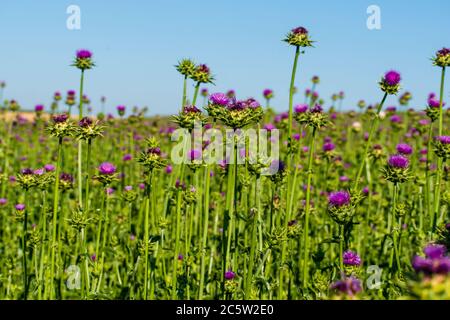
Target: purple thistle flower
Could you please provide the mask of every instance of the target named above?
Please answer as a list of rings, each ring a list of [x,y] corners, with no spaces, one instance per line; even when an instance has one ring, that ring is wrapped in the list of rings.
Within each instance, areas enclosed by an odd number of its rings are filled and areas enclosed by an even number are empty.
[[[35,108],[35,112],[42,112],[44,110],[44,106],[42,105],[36,105]]]
[[[409,159],[401,155],[393,155],[389,157],[388,161],[388,165],[394,168],[398,168],[405,169],[409,166]]]
[[[445,48],[445,47],[443,48],[438,51],[437,51],[436,55],[439,56],[443,57],[442,56],[450,55],[450,50],[449,48]]]
[[[125,185],[124,190],[128,192],[131,191],[132,191],[133,187],[131,186],[126,186]]]
[[[33,170],[29,168],[24,168],[26,169],[22,169],[21,172],[23,175],[31,175],[33,174]]]
[[[215,105],[226,106],[229,102],[229,98],[226,94],[220,93],[214,93],[209,97],[209,101],[213,104]]]
[[[67,92],[67,96],[71,97],[72,98],[76,95],[76,91],[74,90],[68,90]]]
[[[224,277],[227,280],[232,280],[234,279],[236,275],[235,272],[231,271],[233,270],[229,270],[225,272]]]
[[[323,110],[322,106],[321,106],[318,104],[316,104],[311,110],[312,113],[321,113]]]
[[[294,112],[297,113],[305,113],[308,109],[308,105],[304,104],[299,104],[294,107]]]
[[[264,125],[264,129],[268,131],[272,131],[272,130],[276,129],[275,125],[271,124],[273,123],[269,123]]]
[[[88,59],[92,57],[92,53],[88,50],[84,49],[81,49],[77,51],[76,55],[78,59]]]
[[[45,171],[44,168],[40,168],[35,170],[34,169],[33,174],[40,176],[43,175]]]
[[[350,277],[337,281],[332,284],[331,288],[347,295],[352,296],[362,291],[362,288],[360,280],[354,277]]]
[[[384,80],[387,84],[391,86],[395,86],[399,84],[401,80],[401,76],[400,75],[397,71],[391,70],[392,71],[388,71],[385,75]]]
[[[351,200],[350,195],[347,191],[338,191],[330,194],[328,198],[329,204],[330,206],[335,207],[341,207],[347,205],[349,205]]]
[[[201,151],[196,149],[191,149],[188,155],[188,156],[191,161],[198,160],[200,160],[202,157],[202,153]]]
[[[398,153],[404,155],[408,155],[412,154],[413,150],[411,146],[407,144],[403,143],[397,145],[396,149]]]
[[[348,182],[350,179],[346,176],[340,176],[339,179],[340,182]]]
[[[122,159],[122,160],[126,162],[127,161],[131,161],[132,159],[132,155],[130,154],[125,154]]]
[[[356,253],[349,250],[343,253],[343,262],[345,265],[354,266],[358,266],[361,264],[361,260],[357,253]]]
[[[393,115],[390,119],[391,122],[394,123],[400,123],[402,122],[402,118],[398,115]]]
[[[106,194],[108,195],[112,195],[115,191],[113,188],[109,187],[106,189]]]
[[[199,113],[201,112],[196,106],[188,105],[183,108],[183,112],[187,114],[192,113]]]
[[[438,136],[434,138],[436,139],[434,140],[441,142],[439,143],[446,144],[444,145],[450,144],[450,136]]]
[[[21,211],[25,210],[26,207],[25,204],[17,204],[16,203],[15,208],[17,211]]]
[[[105,175],[111,175],[115,173],[116,171],[116,167],[112,164],[108,162],[103,162],[98,168],[100,174]]]
[[[178,260],[181,261],[184,259],[184,258],[183,254],[179,253],[178,256]]]
[[[173,167],[171,165],[167,165],[165,169],[165,171],[167,174],[171,174],[173,170]]]
[[[328,142],[324,144],[322,148],[324,152],[330,152],[334,150],[335,149],[335,145],[331,142]]]
[[[79,126],[83,128],[86,128],[92,125],[92,121],[89,117],[86,117],[82,118],[79,122]]]
[[[437,259],[443,257],[446,253],[446,248],[444,245],[440,245],[430,244],[426,246],[423,251],[428,259]]]
[[[54,115],[52,119],[55,124],[58,123],[63,123],[67,121],[68,117],[68,115],[64,113],[59,115]]]
[[[3,206],[7,204],[7,199],[5,198],[0,198],[0,205]]]
[[[145,184],[144,183],[140,183],[139,186],[140,189],[143,190],[145,189]]]
[[[259,108],[261,106],[259,102],[253,98],[250,98],[245,101],[245,102],[248,107],[254,109]]]
[[[55,170],[55,166],[51,164],[46,164],[44,167],[45,171],[50,172],[54,171]]]
[[[65,182],[72,183],[74,182],[74,179],[72,175],[67,173],[61,173],[60,176],[60,180]]]
[[[308,30],[306,28],[302,27],[297,27],[291,30],[291,32],[295,34],[308,34]]]
[[[161,149],[158,147],[150,147],[152,148],[148,148],[147,152],[148,154],[161,155]]]
[[[271,99],[273,96],[273,91],[270,89],[265,89],[263,92],[263,96],[267,99]]]

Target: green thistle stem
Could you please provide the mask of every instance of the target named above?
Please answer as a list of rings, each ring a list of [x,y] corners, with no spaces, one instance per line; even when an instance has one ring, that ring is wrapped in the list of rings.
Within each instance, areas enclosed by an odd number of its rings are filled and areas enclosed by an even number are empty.
[[[201,83],[199,82],[198,82],[195,87],[194,96],[193,95],[192,105],[195,106],[197,99],[199,91],[199,88]]]
[[[149,227],[150,205],[150,200],[152,192],[153,174],[153,170],[151,170],[148,183],[146,200],[145,205],[145,211],[144,234],[144,239],[143,239],[145,247],[144,263],[145,267],[144,286],[144,300],[147,300],[148,280],[148,272],[149,274],[148,265],[148,261],[149,253],[148,255],[149,248],[148,244],[149,240]]]
[[[62,142],[63,138],[60,136],[58,146],[58,155],[56,167],[55,178],[54,192],[53,199],[53,213],[52,242],[51,246],[52,250],[51,254],[50,289],[50,299],[53,299],[54,295],[55,258],[56,254],[56,247],[57,225],[58,213],[59,193],[60,173],[61,169],[62,147]]]
[[[371,145],[374,133],[378,128],[379,120],[379,115],[386,100],[388,94],[386,93],[385,93],[381,102],[378,107],[375,119],[372,123],[370,130],[369,136],[367,141],[366,144],[363,156],[363,158],[360,165],[356,179],[355,178],[354,190],[357,191],[359,186],[360,180],[361,177],[364,169],[365,163],[367,160],[369,149]]]
[[[308,270],[309,264],[308,266],[309,238],[309,223],[310,209],[311,183],[313,174],[312,170],[314,149],[315,143],[316,128],[313,128],[311,139],[309,145],[308,168],[306,196],[305,213],[304,237],[303,246],[304,259],[303,260],[303,279],[302,283],[305,290],[308,282]]]
[[[202,300],[203,296],[204,284],[205,271],[206,261],[206,249],[208,233],[209,212],[210,178],[210,168],[208,164],[205,169],[205,185],[204,204],[204,208],[203,235],[201,247],[201,263],[200,282],[198,300]]]

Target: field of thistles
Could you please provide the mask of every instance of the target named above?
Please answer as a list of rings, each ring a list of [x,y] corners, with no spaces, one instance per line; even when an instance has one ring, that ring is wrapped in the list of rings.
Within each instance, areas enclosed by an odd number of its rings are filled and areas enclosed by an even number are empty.
[[[237,91],[211,92],[212,84],[221,80],[213,71],[215,67],[181,58],[175,67],[183,87],[177,114],[169,117],[145,117],[146,110],[123,105],[113,106],[116,114],[92,113],[90,100],[85,94],[85,79],[97,70],[95,54],[85,48],[76,52],[71,65],[80,78],[71,91],[54,93],[51,106],[36,105],[32,112],[23,113],[19,102],[7,96],[7,82],[0,82],[0,299],[21,300],[113,299],[136,300],[198,299],[251,300],[354,299],[385,300],[408,299],[450,299],[450,194],[448,190],[450,175],[450,123],[444,99],[445,72],[450,63],[450,49],[439,49],[432,60],[441,85],[426,97],[415,97],[422,105],[411,105],[412,93],[403,90],[401,70],[381,70],[374,77],[374,88],[379,91],[379,101],[343,107],[344,91],[325,98],[319,95],[320,78],[316,76],[300,86],[308,88],[304,93],[298,92],[295,81],[303,53],[314,54],[313,41],[307,28],[297,27],[287,33],[283,45],[292,52],[292,73],[286,75],[289,104],[282,113],[275,112],[271,105],[278,92],[263,87],[254,97],[240,97]],[[102,109],[109,103],[103,96]]]

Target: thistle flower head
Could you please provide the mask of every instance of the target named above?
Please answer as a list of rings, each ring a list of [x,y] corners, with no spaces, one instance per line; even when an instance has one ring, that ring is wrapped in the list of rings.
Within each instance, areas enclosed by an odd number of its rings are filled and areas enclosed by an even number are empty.
[[[26,207],[25,204],[16,204],[15,207],[16,210],[19,211],[24,211]]]
[[[335,148],[335,144],[332,143],[332,142],[328,142],[324,144],[322,148],[324,152],[330,152],[334,150]]]
[[[227,280],[232,280],[234,279],[236,275],[235,272],[231,271],[233,270],[229,270],[225,272],[224,277]]]
[[[226,94],[220,93],[213,93],[209,98],[209,102],[214,105],[222,106],[226,106],[229,102],[230,100]]]
[[[309,106],[306,104],[299,104],[294,107],[294,112],[297,113],[304,113],[308,111]]]
[[[55,124],[60,123],[65,123],[67,121],[68,117],[68,115],[64,113],[63,114],[55,115],[52,117],[52,119]]]
[[[361,281],[358,279],[354,277],[349,277],[341,280],[337,281],[331,285],[331,288],[343,294],[345,294],[349,296],[353,296],[357,294],[362,291]]]
[[[263,89],[263,95],[265,99],[272,99],[274,96],[273,90],[269,89],[265,89],[264,91]]]
[[[437,51],[435,56],[433,59],[433,64],[437,66],[444,67],[450,66],[450,48],[445,48],[445,47],[438,51]]]
[[[313,43],[309,37],[309,33],[307,29],[303,27],[296,27],[289,32],[285,38],[284,41],[293,46],[300,47],[311,47]]]
[[[116,168],[113,164],[108,162],[103,162],[98,168],[99,173],[102,175],[112,175],[116,172]]]
[[[438,136],[434,138],[434,144],[433,142],[434,147],[434,151],[438,157],[439,157],[445,160],[450,159],[450,136]]]
[[[450,258],[446,254],[446,249],[444,245],[429,244],[424,249],[425,257],[415,256],[412,261],[412,265],[414,269],[417,273],[422,273],[428,276],[435,274],[439,274],[446,275],[450,273]]]
[[[209,92],[207,88],[202,88],[200,91],[201,96],[205,97],[206,98],[208,96]]]
[[[397,145],[396,149],[399,154],[406,155],[411,155],[413,151],[412,147],[410,145],[403,143]]]
[[[361,264],[361,260],[358,254],[349,250],[343,253],[343,262],[345,265],[352,266],[358,266]]]
[[[122,116],[125,114],[126,108],[124,105],[120,105],[116,107],[117,110],[119,115]]]
[[[430,244],[426,246],[423,251],[427,258],[432,259],[437,259],[442,257],[446,254],[447,250],[445,246],[444,245],[436,244]]]
[[[93,56],[91,51],[85,49],[81,49],[76,52],[76,56],[75,60],[72,65],[83,71],[86,70],[90,69],[95,65],[92,60],[92,56]]]
[[[45,171],[49,172],[53,172],[55,170],[55,166],[51,164],[48,164],[44,165],[44,167]]]
[[[44,110],[44,106],[42,105],[36,105],[35,107],[35,111],[36,113],[40,113]]]
[[[408,168],[409,164],[409,159],[401,155],[391,155],[388,160],[388,164],[390,167],[404,169]]]
[[[438,136],[434,138],[436,139],[435,140],[440,142],[440,143],[448,145],[449,143],[450,145],[450,136]]]
[[[230,90],[228,90],[226,94],[226,96],[230,99],[232,99],[236,97],[236,92],[232,89]]]
[[[86,128],[92,125],[93,122],[92,121],[89,117],[86,117],[82,118],[79,122],[79,126],[83,128]]]
[[[396,71],[392,70],[387,72],[386,72],[384,76],[381,80],[379,84],[382,91],[386,92],[388,94],[397,94],[400,89],[401,74]]]
[[[311,82],[314,84],[319,84],[320,82],[320,78],[318,76],[314,76],[311,78]]]
[[[332,207],[342,207],[350,204],[351,199],[350,194],[346,191],[338,191],[330,194],[328,198],[329,204]]]

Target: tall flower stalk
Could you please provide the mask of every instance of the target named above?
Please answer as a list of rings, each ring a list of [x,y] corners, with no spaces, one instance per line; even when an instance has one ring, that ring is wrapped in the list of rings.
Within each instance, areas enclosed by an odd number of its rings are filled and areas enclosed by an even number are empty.
[[[381,90],[385,93],[380,103],[377,108],[374,121],[372,121],[368,138],[365,145],[365,149],[362,158],[358,171],[357,176],[354,182],[354,188],[355,192],[358,191],[360,181],[365,165],[372,142],[375,133],[378,128],[380,117],[380,113],[386,100],[388,95],[392,95],[397,94],[400,89],[400,85],[401,77],[399,73],[393,70],[386,73],[379,83]]]

